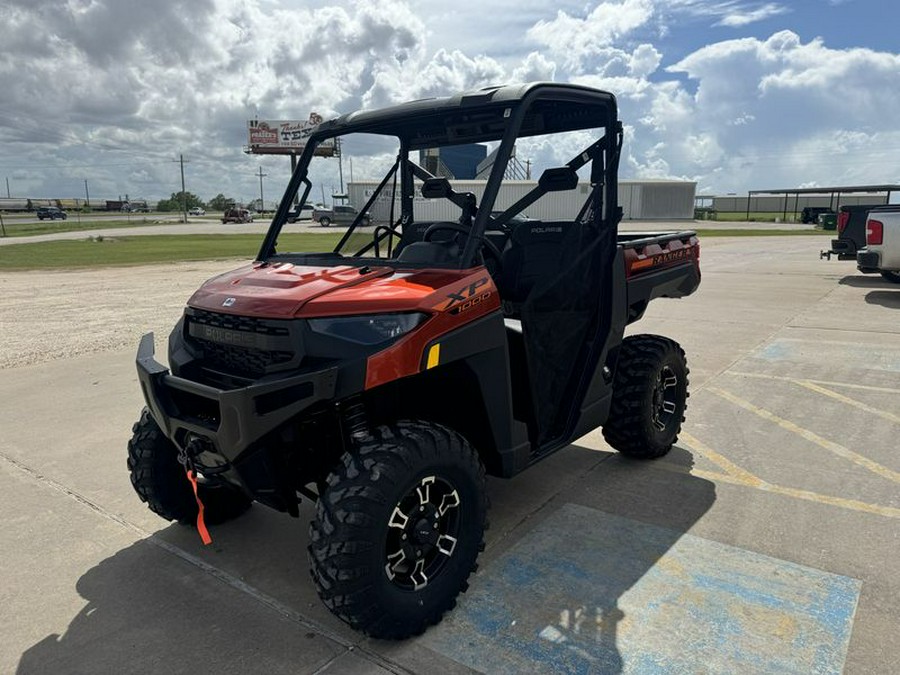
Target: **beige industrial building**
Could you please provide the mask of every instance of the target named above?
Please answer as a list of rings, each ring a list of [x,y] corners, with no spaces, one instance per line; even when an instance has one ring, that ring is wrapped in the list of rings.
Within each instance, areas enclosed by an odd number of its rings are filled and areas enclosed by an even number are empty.
[[[626,220],[688,220],[693,218],[696,183],[676,180],[624,180],[619,182],[618,199]],[[523,211],[526,216],[541,220],[568,220],[576,217],[590,191],[590,185],[584,182],[574,191],[549,193]],[[418,195],[414,205],[415,219],[433,221],[458,219],[460,210],[445,200],[427,200]],[[538,184],[533,180],[514,180],[503,183],[494,208],[503,210],[520,199]],[[360,208],[366,203],[379,184],[374,181],[351,182],[348,186],[348,195],[350,203]],[[375,219],[386,220],[390,217],[391,198],[389,185],[369,210]],[[451,184],[456,191],[474,193],[479,202],[484,192],[486,180],[452,180]],[[394,204],[395,214],[399,213],[399,199]]]

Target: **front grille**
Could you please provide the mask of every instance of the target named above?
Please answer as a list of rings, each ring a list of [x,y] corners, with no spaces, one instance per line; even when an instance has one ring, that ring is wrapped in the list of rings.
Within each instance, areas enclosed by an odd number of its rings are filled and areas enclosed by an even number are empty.
[[[186,338],[203,350],[198,365],[206,369],[242,377],[260,377],[270,372],[295,365],[295,361],[299,362],[295,341],[291,337],[290,322],[222,314],[201,310],[189,309],[186,317],[187,325]],[[217,330],[209,331],[203,327],[210,327]]]
[[[245,331],[263,335],[282,336],[289,336],[289,330],[284,321],[259,319],[254,317],[248,317],[216,313],[203,310],[193,309],[190,314],[190,320],[195,323],[231,330]]]
[[[290,362],[295,354],[288,351],[273,351],[252,349],[220,344],[204,340],[196,340],[204,348],[204,365],[224,372],[247,376],[261,376],[270,371],[273,367]]]

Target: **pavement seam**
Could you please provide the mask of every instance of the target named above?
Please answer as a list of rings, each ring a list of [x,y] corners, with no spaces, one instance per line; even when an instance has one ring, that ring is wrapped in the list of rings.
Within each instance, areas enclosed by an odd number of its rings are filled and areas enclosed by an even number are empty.
[[[258,603],[274,611],[287,619],[319,634],[347,650],[329,660],[326,665],[348,652],[357,652],[363,658],[392,673],[413,675],[411,671],[398,664],[347,639],[335,632],[305,617],[297,611],[235,576],[152,534],[135,524],[108,510],[75,491],[4,453],[0,453],[0,459],[38,483],[60,493],[93,511],[102,517],[118,524],[139,536],[141,540],[174,556],[191,565],[220,582],[250,597]]]
[[[717,372],[716,372],[705,381],[693,388],[692,393],[700,392],[712,384],[716,379],[723,375],[728,373],[736,364],[745,359],[751,354],[757,351],[777,334],[790,326],[791,322],[803,314],[807,310],[803,310],[787,319],[761,340],[755,345],[736,357]],[[817,304],[821,302],[836,291],[839,285],[819,297],[815,302]]]

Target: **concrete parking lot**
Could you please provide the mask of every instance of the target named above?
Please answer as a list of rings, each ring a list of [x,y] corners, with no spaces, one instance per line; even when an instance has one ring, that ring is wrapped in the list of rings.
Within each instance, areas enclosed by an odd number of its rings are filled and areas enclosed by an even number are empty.
[[[125,465],[125,446],[142,404],[132,359],[140,333],[156,330],[158,354],[189,293],[203,280],[233,264],[189,263],[112,270],[0,273],[0,571],[0,635],[0,672],[43,673],[215,672],[220,673],[574,673],[737,672],[896,673],[900,668],[900,555],[900,286],[856,273],[854,263],[818,260],[819,237],[712,238],[702,243],[703,284],[686,300],[656,300],[632,332],[660,333],[681,341],[691,366],[691,392],[684,434],[669,456],[654,462],[629,461],[611,451],[596,431],[511,481],[489,480],[491,525],[479,570],[455,611],[420,638],[394,643],[369,640],[345,627],[319,603],[307,571],[305,550],[311,506],[302,506],[300,521],[255,505],[242,519],[212,529],[213,546],[203,547],[193,529],[164,522],[148,511],[131,490]]]

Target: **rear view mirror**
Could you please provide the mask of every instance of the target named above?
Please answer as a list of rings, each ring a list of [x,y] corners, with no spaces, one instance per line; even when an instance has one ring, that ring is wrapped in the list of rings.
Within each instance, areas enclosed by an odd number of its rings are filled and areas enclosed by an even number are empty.
[[[570,167],[566,166],[567,167],[551,168],[544,170],[539,179],[538,183],[542,190],[548,192],[572,190],[576,188],[578,183],[578,177],[576,171]]]
[[[421,191],[424,198],[443,198],[447,197],[452,193],[452,189],[448,179],[441,177],[427,178],[424,182]]]

